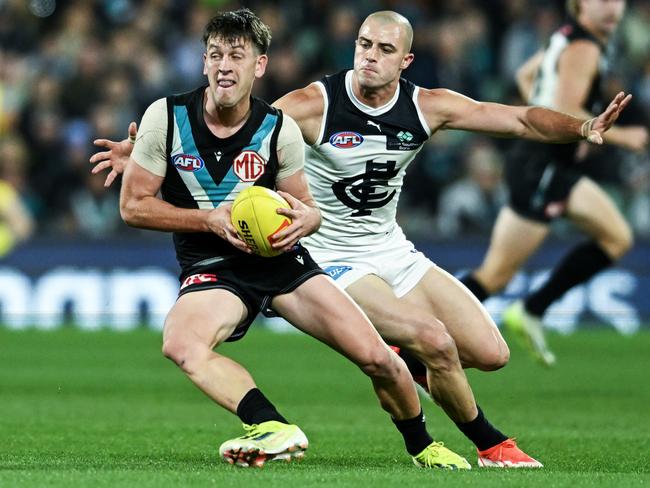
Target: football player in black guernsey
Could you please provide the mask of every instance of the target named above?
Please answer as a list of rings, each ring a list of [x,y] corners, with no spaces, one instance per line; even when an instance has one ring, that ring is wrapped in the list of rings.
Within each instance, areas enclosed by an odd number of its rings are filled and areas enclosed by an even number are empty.
[[[493,230],[489,248],[481,265],[461,280],[482,301],[503,289],[550,233],[550,225],[553,220],[565,217],[587,235],[588,239],[572,248],[553,270],[545,283],[523,299],[517,301],[504,311],[503,322],[505,328],[520,337],[538,361],[551,367],[556,360],[545,339],[542,326],[542,317],[549,306],[571,288],[586,281],[621,258],[630,248],[633,240],[632,231],[613,201],[597,182],[584,175],[579,153],[585,151],[577,143],[566,145],[546,145],[531,141],[519,141],[506,160],[506,179],[510,196],[509,204],[501,210]],[[522,97],[532,104],[547,106],[580,117],[589,117],[605,104],[601,87],[602,71],[607,64],[606,48],[608,41],[622,18],[625,6],[625,0],[569,0],[567,4],[570,20],[551,36],[546,46],[520,68],[517,80]],[[613,126],[603,135],[605,142],[636,152],[646,150],[648,142],[648,129],[643,126]]]

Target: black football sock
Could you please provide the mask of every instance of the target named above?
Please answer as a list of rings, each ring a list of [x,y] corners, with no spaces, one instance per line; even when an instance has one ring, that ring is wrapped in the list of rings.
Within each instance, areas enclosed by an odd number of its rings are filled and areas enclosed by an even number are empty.
[[[508,439],[506,436],[489,423],[485,417],[480,407],[477,406],[478,412],[478,416],[472,421],[465,423],[455,423],[459,429],[470,441],[474,443],[480,451],[491,448]]]
[[[527,297],[524,303],[525,309],[531,314],[541,317],[550,305],[567,291],[576,285],[584,282],[613,263],[613,259],[603,251],[597,243],[591,241],[577,246],[570,251],[553,271],[545,284]]]
[[[481,302],[485,301],[490,295],[490,294],[481,283],[478,282],[471,273],[463,277],[460,281],[475,295],[477,299]]]
[[[418,416],[410,419],[402,420],[397,420],[393,419],[394,424],[402,435],[403,436],[407,451],[411,456],[415,456],[424,450],[427,446],[433,442],[432,438],[426,430],[426,424],[423,412],[421,410]]]
[[[237,414],[243,423],[251,425],[273,420],[288,424],[289,422],[277,411],[275,407],[264,395],[259,389],[255,388],[247,392],[237,407]]]

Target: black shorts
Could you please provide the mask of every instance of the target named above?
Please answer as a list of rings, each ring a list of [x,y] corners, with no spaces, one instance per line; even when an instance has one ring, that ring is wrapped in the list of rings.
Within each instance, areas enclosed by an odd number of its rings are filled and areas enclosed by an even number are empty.
[[[299,245],[291,251],[272,258],[245,255],[205,260],[187,271],[180,276],[181,287],[179,293],[179,297],[187,293],[210,289],[225,289],[239,297],[245,305],[248,311],[247,319],[239,325],[227,341],[235,341],[242,338],[260,311],[266,314],[270,312],[270,303],[273,297],[292,291],[313,276],[324,273],[311,257],[305,248]]]
[[[570,161],[559,160],[556,151],[546,145],[525,143],[518,146],[517,150],[510,154],[507,160],[505,171],[505,179],[509,192],[509,206],[518,214],[526,218],[536,221],[546,223],[565,214],[568,198],[572,189],[583,174],[572,161],[571,153],[563,155]]]

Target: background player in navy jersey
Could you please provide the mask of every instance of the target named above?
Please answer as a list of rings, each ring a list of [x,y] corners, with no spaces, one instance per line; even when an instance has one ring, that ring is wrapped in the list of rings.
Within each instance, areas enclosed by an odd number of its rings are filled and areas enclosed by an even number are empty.
[[[602,133],[609,128],[629,99],[620,93],[602,115],[588,121],[539,107],[515,107],[477,102],[446,89],[423,90],[399,78],[411,62],[412,29],[407,19],[394,12],[376,12],[362,23],[356,45],[353,70],[332,76],[284,96],[274,104],[295,119],[308,146],[306,167],[309,183],[324,220],[319,232],[304,240],[320,265],[330,272],[362,308],[385,340],[408,351],[426,366],[426,377],[431,395],[479,450],[479,465],[501,467],[541,467],[540,463],[521,451],[515,443],[491,425],[476,404],[462,366],[491,370],[502,367],[508,360],[509,350],[487,312],[460,282],[425,258],[404,236],[394,218],[404,172],[425,140],[440,129],[465,129],[503,136],[524,137],[546,142],[570,142],[586,138],[595,143],[602,143]],[[99,163],[94,172],[109,167],[120,172],[128,146],[102,141],[111,151],[96,154],[91,161]],[[278,248],[288,249],[279,232]],[[424,464],[436,463],[436,458],[424,459]]]
[[[302,168],[304,160],[302,135],[293,120],[250,94],[254,81],[265,73],[270,31],[253,13],[246,9],[217,15],[208,23],[205,32],[204,72],[210,84],[185,94],[168,97],[152,103],[144,115],[123,180],[120,202],[121,215],[130,226],[173,232],[175,247],[181,270],[181,288],[178,299],[166,318],[163,334],[163,353],[177,364],[192,382],[217,404],[238,415],[245,425],[246,435],[221,444],[220,455],[229,462],[244,466],[259,466],[270,460],[301,456],[307,446],[307,438],[297,426],[290,424],[256,386],[250,374],[239,364],[212,350],[222,342],[241,338],[259,311],[268,305],[295,326],[344,354],[370,377],[382,407],[390,413],[412,456],[429,457],[434,453],[448,453],[444,468],[470,468],[466,461],[432,440],[427,432],[416,390],[404,362],[386,345],[354,302],[322,272],[296,240],[315,231],[320,223],[319,212],[310,193]],[[237,236],[230,220],[231,203],[241,189],[254,184],[278,188],[293,207],[283,212],[293,219],[282,242],[292,249],[273,259],[254,256]],[[239,172],[234,163],[244,151],[255,152],[265,165],[255,181]]]
[[[622,257],[632,245],[632,231],[613,201],[597,183],[585,176],[577,158],[578,145],[548,146],[521,140],[507,162],[506,177],[510,193],[510,204],[501,210],[493,231],[490,246],[482,264],[461,281],[482,301],[501,290],[548,236],[550,221],[565,216],[581,229],[590,239],[573,248],[557,265],[544,285],[504,311],[504,326],[523,337],[538,360],[547,365],[555,364],[555,357],[546,344],[541,321],[543,314],[551,304],[571,288],[587,280]],[[545,48],[534,56],[520,69],[517,79],[522,96],[533,104],[548,106],[579,117],[588,117],[603,104],[600,82],[607,43],[623,16],[625,0],[570,0],[567,7],[572,20],[553,34]],[[615,127],[603,135],[606,142],[634,151],[643,151],[648,145],[648,129],[642,126]]]

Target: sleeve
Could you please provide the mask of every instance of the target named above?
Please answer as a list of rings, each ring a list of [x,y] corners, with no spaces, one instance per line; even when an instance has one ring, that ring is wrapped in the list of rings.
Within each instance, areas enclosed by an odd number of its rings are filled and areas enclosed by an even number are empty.
[[[301,131],[296,122],[285,113],[283,116],[283,124],[279,132],[277,145],[279,168],[277,179],[280,180],[289,177],[304,167],[304,143]]]
[[[166,99],[162,98],[155,101],[148,107],[143,116],[139,127],[134,147],[131,156],[137,164],[158,176],[164,177],[166,174],[167,164],[166,149],[167,127],[168,122],[167,117],[167,106]]]

